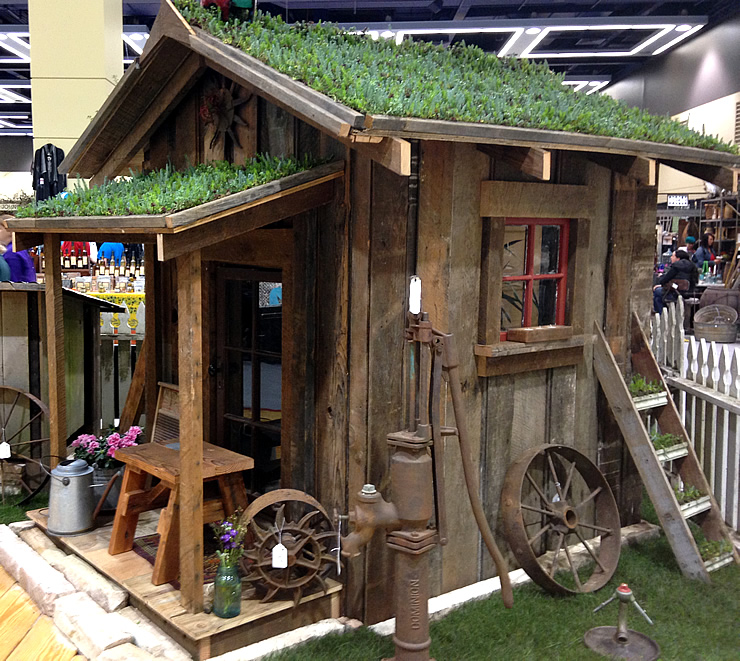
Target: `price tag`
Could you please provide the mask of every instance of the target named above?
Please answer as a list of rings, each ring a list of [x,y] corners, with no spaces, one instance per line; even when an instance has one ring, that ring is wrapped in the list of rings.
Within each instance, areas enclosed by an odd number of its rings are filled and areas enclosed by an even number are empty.
[[[287,568],[288,564],[288,554],[287,549],[282,543],[278,543],[272,550],[272,567],[281,569],[283,568]]]
[[[9,442],[3,441],[0,445],[0,459],[5,459],[10,458],[11,454],[11,448]]]

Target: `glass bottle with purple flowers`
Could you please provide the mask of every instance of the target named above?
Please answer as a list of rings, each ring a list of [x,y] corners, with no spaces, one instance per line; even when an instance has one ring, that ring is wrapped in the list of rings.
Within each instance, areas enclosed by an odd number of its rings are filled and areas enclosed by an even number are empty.
[[[243,542],[245,531],[239,523],[240,513],[238,511],[227,519],[212,525],[220,548],[217,552],[220,561],[215,580],[214,593],[213,613],[219,617],[228,618],[237,616],[240,612],[242,587],[238,567],[238,561],[243,552]]]

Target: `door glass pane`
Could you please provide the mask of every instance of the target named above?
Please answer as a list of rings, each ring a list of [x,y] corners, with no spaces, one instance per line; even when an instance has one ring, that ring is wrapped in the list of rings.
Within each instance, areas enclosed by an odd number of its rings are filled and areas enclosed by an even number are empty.
[[[559,258],[560,235],[561,227],[556,225],[543,225],[534,227],[535,234],[534,265],[534,274],[540,274],[557,273],[559,268],[558,262]]]
[[[523,326],[523,313],[525,289],[525,283],[521,281],[504,281],[502,289],[501,329],[506,330],[510,328],[517,328]]]
[[[236,280],[226,280],[225,287],[225,309],[228,315],[224,321],[226,325],[226,346],[252,349],[252,283]]]
[[[260,295],[258,316],[257,350],[279,354],[281,350],[282,320],[282,285],[278,282],[259,282],[259,289]]]
[[[271,360],[265,360],[260,363],[260,421],[267,422],[279,421],[281,418],[281,390],[282,368],[280,362],[276,358]]]
[[[513,225],[507,225],[505,228],[504,241],[503,273],[504,277],[525,274],[526,264],[527,226]]]
[[[249,357],[244,357],[242,361],[243,386],[242,391],[242,407],[238,414],[248,419],[252,419],[253,384],[252,361]]]
[[[534,282],[534,296],[533,301],[531,326],[542,326],[556,323],[557,289],[557,280],[540,280]]]

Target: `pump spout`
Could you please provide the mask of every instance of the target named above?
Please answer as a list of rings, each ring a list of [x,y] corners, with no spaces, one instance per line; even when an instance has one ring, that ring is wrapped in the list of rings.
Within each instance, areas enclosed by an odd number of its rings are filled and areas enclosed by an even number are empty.
[[[374,485],[366,484],[358,494],[358,503],[350,514],[350,521],[354,526],[354,530],[342,539],[342,555],[352,557],[358,555],[361,548],[368,544],[377,528],[382,528],[388,531],[398,530],[401,525],[395,505],[384,500],[379,492],[375,489]]]

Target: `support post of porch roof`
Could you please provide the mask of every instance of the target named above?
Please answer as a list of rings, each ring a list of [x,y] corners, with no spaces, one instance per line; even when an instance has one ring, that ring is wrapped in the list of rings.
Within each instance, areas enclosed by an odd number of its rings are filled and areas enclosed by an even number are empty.
[[[150,339],[145,344],[145,353],[142,358],[146,361],[145,388],[145,412],[147,440],[151,441],[153,424],[155,418],[158,392],[158,383],[160,378],[158,354],[160,350],[159,343],[157,316],[159,314],[157,297],[159,274],[154,271],[157,267],[156,244],[144,244],[144,265],[147,276],[145,280],[145,337]]]
[[[178,288],[178,354],[180,425],[179,543],[181,600],[183,607],[194,614],[203,610],[203,474],[202,468],[204,433],[203,398],[203,372],[202,266],[200,249],[177,258]]]
[[[45,270],[45,304],[49,394],[50,428],[50,463],[53,468],[66,456],[67,450],[66,395],[65,372],[65,348],[63,306],[61,274],[61,246],[59,234],[44,234]]]

